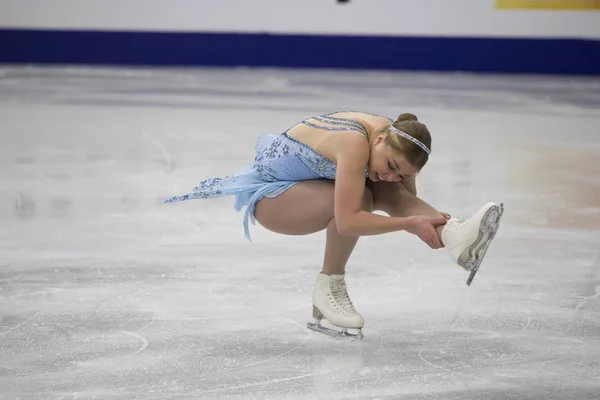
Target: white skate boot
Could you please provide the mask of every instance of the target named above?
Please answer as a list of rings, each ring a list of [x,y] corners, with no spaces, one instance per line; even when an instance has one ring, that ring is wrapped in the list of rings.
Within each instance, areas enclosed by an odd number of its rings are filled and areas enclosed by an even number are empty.
[[[328,275],[320,273],[317,277],[315,286],[313,292],[313,317],[317,320],[313,323],[308,322],[307,326],[309,329],[336,337],[349,337],[362,339],[363,335],[361,329],[364,325],[363,317],[356,311],[348,295],[344,279],[344,275]],[[324,318],[332,325],[343,328],[339,331],[322,326],[320,321]],[[348,333],[347,329],[359,329],[356,334]]]
[[[498,229],[500,220],[503,213],[503,204],[497,204],[490,202],[481,207],[471,218],[463,221],[455,218],[449,219],[442,231],[442,241],[449,252],[452,260],[460,266],[471,273],[466,283],[470,286],[473,279],[478,270],[490,243],[494,237]]]

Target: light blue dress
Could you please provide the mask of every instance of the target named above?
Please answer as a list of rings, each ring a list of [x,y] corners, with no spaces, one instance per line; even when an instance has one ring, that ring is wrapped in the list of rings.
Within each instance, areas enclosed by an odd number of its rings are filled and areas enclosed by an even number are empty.
[[[254,211],[256,202],[265,197],[273,198],[283,193],[296,184],[304,180],[326,179],[335,180],[336,164],[310,147],[287,135],[288,129],[282,135],[268,134],[262,134],[258,139],[255,148],[257,153],[254,162],[243,170],[232,175],[222,178],[214,178],[203,180],[195,187],[193,192],[167,199],[164,203],[183,201],[193,199],[204,199],[228,196],[233,195],[235,199],[234,208],[239,211],[246,206],[243,222],[245,237],[251,241],[248,224],[250,218],[255,225]],[[360,122],[350,119],[331,116],[341,112],[336,112],[307,119],[299,123],[327,131],[360,131],[368,141],[367,129]],[[368,170],[365,166],[365,176],[369,175]]]

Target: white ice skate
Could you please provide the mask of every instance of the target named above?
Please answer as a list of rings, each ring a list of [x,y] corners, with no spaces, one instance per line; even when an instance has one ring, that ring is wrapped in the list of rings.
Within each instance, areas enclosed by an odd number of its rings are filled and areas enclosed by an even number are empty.
[[[473,279],[479,268],[488,248],[498,229],[500,220],[503,213],[503,204],[497,204],[490,202],[481,207],[471,218],[463,221],[455,218],[449,219],[442,231],[442,240],[453,261],[471,273],[466,283],[470,286]]]
[[[344,279],[344,275],[328,275],[321,273],[317,276],[316,283],[313,292],[313,317],[317,320],[313,323],[308,322],[307,327],[312,330],[332,336],[340,338],[348,337],[353,338],[362,339],[363,335],[361,329],[364,325],[363,317],[357,312],[352,303],[348,294]],[[334,330],[321,325],[321,320],[324,318],[332,325],[342,328],[341,331]],[[349,333],[347,329],[358,329],[357,333]]]

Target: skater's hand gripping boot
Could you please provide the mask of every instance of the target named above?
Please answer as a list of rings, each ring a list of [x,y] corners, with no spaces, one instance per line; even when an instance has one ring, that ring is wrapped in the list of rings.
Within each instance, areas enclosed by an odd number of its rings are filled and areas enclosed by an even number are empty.
[[[410,226],[407,231],[417,236],[433,249],[438,249],[444,247],[444,246],[436,230],[436,226],[447,224],[448,219],[444,217],[430,217],[419,215],[414,215],[416,216],[407,217],[409,221]]]

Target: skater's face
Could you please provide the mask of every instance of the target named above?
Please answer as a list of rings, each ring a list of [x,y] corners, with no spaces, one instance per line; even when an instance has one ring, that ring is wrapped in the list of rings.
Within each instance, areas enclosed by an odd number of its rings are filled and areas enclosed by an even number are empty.
[[[417,168],[410,164],[402,154],[393,151],[391,147],[386,143],[386,134],[381,134],[375,138],[371,146],[371,150],[369,162],[369,178],[374,181],[400,182],[405,179],[415,176],[418,172]]]

